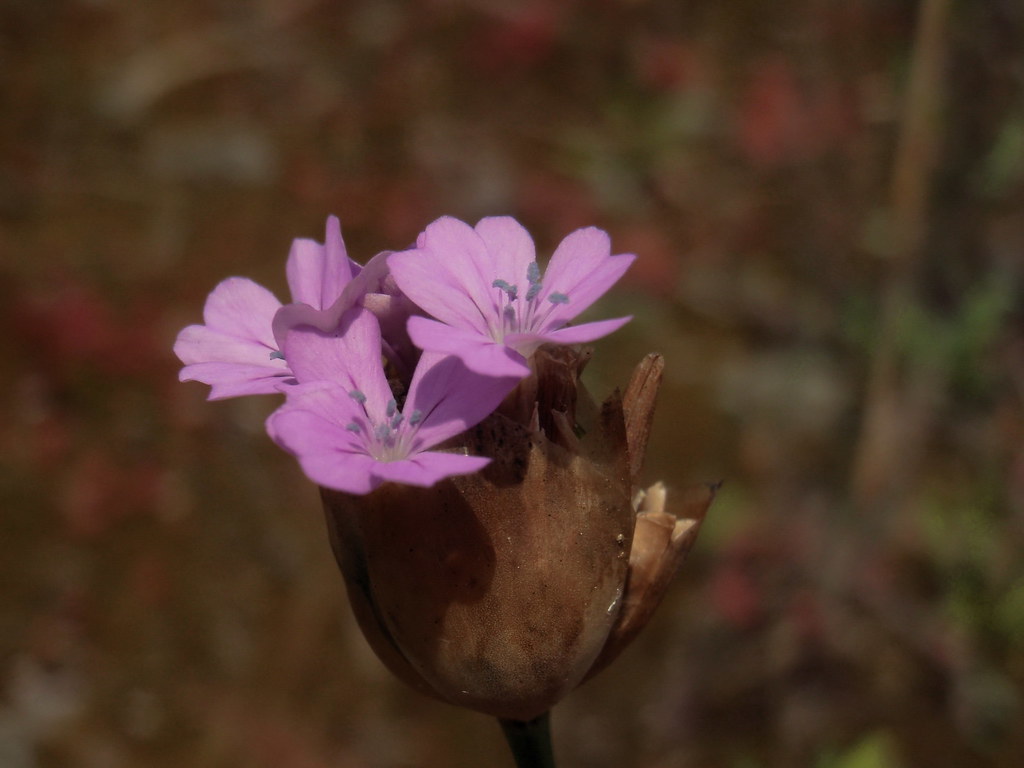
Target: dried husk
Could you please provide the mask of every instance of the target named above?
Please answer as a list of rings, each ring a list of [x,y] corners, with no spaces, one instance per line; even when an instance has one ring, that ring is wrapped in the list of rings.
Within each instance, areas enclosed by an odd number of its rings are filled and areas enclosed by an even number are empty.
[[[334,552],[339,562],[356,617],[375,652],[394,674],[420,691],[452,703],[509,720],[530,720],[543,713],[622,650],[649,619],[696,534],[710,497],[687,505],[682,521],[664,511],[664,489],[660,485],[634,497],[633,486],[645,447],[662,366],[658,355],[641,362],[623,398],[615,393],[598,409],[577,380],[588,355],[562,349],[537,352],[532,376],[490,417],[458,438],[452,448],[495,458],[480,473],[452,478],[426,489],[388,483],[365,497],[324,490],[323,499]]]

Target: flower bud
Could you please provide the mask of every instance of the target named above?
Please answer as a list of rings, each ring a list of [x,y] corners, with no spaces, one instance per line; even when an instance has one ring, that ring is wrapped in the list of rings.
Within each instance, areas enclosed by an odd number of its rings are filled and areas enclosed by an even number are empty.
[[[685,520],[665,512],[665,489],[660,483],[634,495],[633,484],[643,455],[661,373],[660,357],[648,357],[640,366],[624,396],[614,394],[598,408],[578,380],[587,356],[568,348],[543,348],[534,355],[533,372],[493,415],[456,438],[450,448],[494,458],[481,472],[446,479],[429,489],[388,483],[362,497],[324,489],[323,499],[332,542],[358,622],[378,657],[404,682],[439,699],[508,720],[530,720],[543,713],[622,650],[648,620],[695,537],[712,494],[707,489],[684,506]]]

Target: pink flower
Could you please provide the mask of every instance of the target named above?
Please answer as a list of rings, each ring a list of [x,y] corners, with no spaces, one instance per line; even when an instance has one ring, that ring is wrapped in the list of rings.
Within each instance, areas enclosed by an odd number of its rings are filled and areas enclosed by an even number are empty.
[[[297,457],[306,475],[322,486],[355,494],[366,494],[388,481],[429,488],[444,477],[475,472],[490,462],[490,458],[428,450],[473,426],[491,413],[516,384],[516,379],[483,376],[469,371],[454,357],[427,353],[422,355],[412,377],[403,408],[392,394],[381,362],[382,346],[379,322],[369,310],[357,306],[343,313],[336,331],[328,333],[310,326],[293,327],[285,337],[285,354],[298,380],[305,383],[290,390],[287,402],[270,416],[266,426],[273,440]]]
[[[543,276],[537,263],[533,241],[523,227],[510,217],[483,218],[475,228],[451,217],[443,217],[430,224],[419,237],[415,248],[388,256],[388,266],[392,276],[404,294],[434,319],[413,316],[407,326],[413,343],[425,350],[458,356],[470,370],[495,376],[526,376],[529,371],[527,360],[542,343],[573,344],[591,341],[613,332],[631,319],[626,317],[565,327],[617,282],[636,257],[630,254],[611,255],[609,235],[596,228],[584,228],[571,233],[559,244]]]
[[[181,381],[195,380],[211,385],[210,400],[244,395],[276,393],[282,384],[294,383],[293,371],[284,359],[274,332],[274,317],[283,306],[269,290],[246,278],[232,277],[221,282],[210,294],[204,308],[204,324],[188,326],[180,332],[174,346],[174,352],[185,365],[178,376]],[[332,216],[327,219],[325,241],[323,245],[307,239],[295,239],[286,266],[287,279],[293,299],[311,313],[323,312],[333,307],[345,293],[355,300],[358,290],[353,280],[363,269],[348,258],[337,218]]]

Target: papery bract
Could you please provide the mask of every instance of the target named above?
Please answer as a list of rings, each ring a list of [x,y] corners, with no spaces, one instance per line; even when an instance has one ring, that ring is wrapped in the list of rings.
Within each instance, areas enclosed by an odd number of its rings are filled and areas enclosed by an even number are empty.
[[[378,321],[368,309],[355,307],[343,314],[336,331],[329,333],[307,325],[289,329],[285,341],[285,355],[301,384],[290,391],[288,402],[268,418],[267,429],[275,441],[298,458],[306,474],[321,486],[363,495],[389,481],[428,488],[444,477],[475,472],[488,463],[487,457],[428,450],[472,426],[491,413],[514,386],[515,379],[482,376],[469,371],[456,357],[427,353],[422,356],[413,374],[403,409],[391,392],[381,361],[381,339]]]
[[[178,375],[181,381],[195,380],[211,385],[210,400],[244,395],[276,393],[283,384],[294,383],[293,371],[284,359],[273,331],[274,318],[283,306],[269,290],[246,278],[232,277],[221,282],[211,293],[204,308],[204,325],[189,325],[178,334],[173,350],[185,366]],[[331,215],[327,221],[324,245],[304,238],[293,241],[286,267],[287,280],[293,299],[312,312],[322,312],[332,308],[362,268],[348,258],[337,218]]]
[[[584,228],[571,233],[558,246],[544,275],[538,266],[533,241],[523,227],[510,217],[483,218],[475,228],[451,217],[443,217],[430,224],[419,237],[415,248],[390,255],[388,263],[392,276],[404,293],[434,319],[415,316],[409,320],[409,333],[414,343],[425,350],[457,355],[472,370],[493,375],[525,376],[530,372],[526,361],[542,343],[573,344],[591,341],[618,329],[631,318],[626,317],[566,327],[567,323],[585,310],[618,280],[636,257],[630,254],[611,255],[608,234],[596,228]]]

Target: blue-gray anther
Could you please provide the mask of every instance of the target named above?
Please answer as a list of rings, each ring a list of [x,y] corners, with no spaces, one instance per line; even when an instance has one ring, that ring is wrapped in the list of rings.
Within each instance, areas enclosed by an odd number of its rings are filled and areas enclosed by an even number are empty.
[[[270,352],[269,359],[274,360],[278,359],[281,360],[285,360],[284,354],[278,350],[274,350]]]
[[[360,404],[365,404],[367,398],[366,398],[365,394],[358,390],[353,390],[348,393],[352,399]]]
[[[541,274],[538,262],[534,261],[528,265],[527,272],[527,280],[531,285],[539,283],[541,280]]]
[[[361,429],[358,423],[351,422],[346,425],[345,429],[349,431],[357,434],[361,432]]]
[[[409,423],[411,426],[415,426],[422,422],[423,418],[423,413],[419,410],[414,410],[409,419]]]
[[[392,431],[388,424],[383,423],[376,426],[375,431],[375,436],[380,440],[384,440],[390,436]]]
[[[395,415],[397,407],[396,399],[390,399],[387,404],[386,409],[386,414],[388,418],[390,418]]]
[[[526,301],[533,301],[542,288],[542,284],[540,282],[532,283],[526,295]]]
[[[401,423],[403,419],[403,415],[400,413],[396,413],[391,420],[390,425],[393,430],[397,430]]]
[[[569,304],[569,297],[564,294],[556,292],[552,292],[548,297],[549,301],[554,304]]]
[[[518,293],[518,289],[516,285],[509,284],[507,281],[500,279],[495,279],[492,283],[492,287],[495,287],[505,292],[510,300],[516,300]]]

